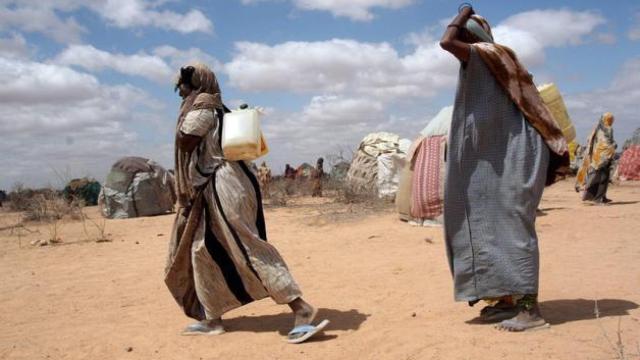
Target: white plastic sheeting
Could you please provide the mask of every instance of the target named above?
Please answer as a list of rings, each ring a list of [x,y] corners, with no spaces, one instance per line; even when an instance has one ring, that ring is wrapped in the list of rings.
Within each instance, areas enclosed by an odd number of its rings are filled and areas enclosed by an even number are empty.
[[[172,211],[175,202],[174,179],[172,174],[153,161],[139,158],[146,161],[146,169],[134,171],[112,168],[99,196],[99,201],[104,218],[121,219],[145,216],[161,215]]]
[[[435,136],[448,135],[451,124],[453,113],[453,105],[447,106],[441,109],[439,113],[433,118],[421,132],[421,135],[425,137]]]
[[[349,169],[347,180],[351,186],[360,191],[377,191],[379,197],[394,197],[397,191],[400,180],[400,172],[404,167],[406,155],[411,144],[411,141],[407,139],[401,139],[398,135],[386,132],[368,134],[361,142]]]

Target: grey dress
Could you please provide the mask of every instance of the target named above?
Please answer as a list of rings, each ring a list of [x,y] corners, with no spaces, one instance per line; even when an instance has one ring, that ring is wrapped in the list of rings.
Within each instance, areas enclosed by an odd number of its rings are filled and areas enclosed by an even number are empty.
[[[538,132],[527,122],[516,105],[497,81],[474,48],[470,47],[470,59],[460,70],[459,79],[449,139],[444,209],[447,253],[454,282],[455,300],[460,301],[472,301],[509,295],[537,294],[539,265],[538,241],[535,229],[536,211],[542,196],[549,159],[549,149]]]

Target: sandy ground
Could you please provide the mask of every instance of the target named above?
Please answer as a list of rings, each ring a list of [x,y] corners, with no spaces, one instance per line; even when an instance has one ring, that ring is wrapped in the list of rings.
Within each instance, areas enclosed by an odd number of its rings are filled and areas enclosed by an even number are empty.
[[[472,324],[480,308],[452,301],[452,284],[446,261],[441,229],[412,227],[397,220],[391,211],[361,218],[355,215],[334,223],[335,205],[313,203],[308,198],[286,208],[268,209],[266,214],[270,240],[280,249],[310,302],[321,308],[320,317],[332,320],[324,336],[299,346],[285,344],[284,336],[293,322],[287,308],[264,300],[229,313],[225,318],[229,333],[215,337],[180,337],[179,332],[190,320],[184,317],[163,284],[163,267],[173,216],[108,221],[106,230],[114,241],[105,243],[88,242],[80,223],[66,223],[59,232],[64,244],[45,247],[29,246],[31,241],[48,236],[48,225],[29,225],[29,229],[41,232],[19,237],[7,231],[0,232],[0,359],[461,359],[615,359],[619,334],[627,360],[640,357],[640,183],[628,183],[612,187],[609,196],[617,202],[607,208],[581,205],[569,181],[548,188],[541,206],[545,213],[537,220],[542,255],[541,296],[543,314],[552,325],[548,330],[519,334],[497,332],[491,325]],[[2,213],[0,227],[16,222],[17,214]],[[594,316],[594,304],[597,299],[600,317]],[[97,209],[91,208],[88,214],[98,217]]]

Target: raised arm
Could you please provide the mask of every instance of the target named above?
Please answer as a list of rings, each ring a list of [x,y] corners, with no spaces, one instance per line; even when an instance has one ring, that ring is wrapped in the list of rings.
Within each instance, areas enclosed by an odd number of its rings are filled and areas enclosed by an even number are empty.
[[[447,27],[440,41],[440,46],[445,50],[451,53],[462,62],[466,62],[469,60],[470,48],[469,44],[460,40],[459,36],[467,21],[474,13],[474,12],[471,6],[465,6]]]

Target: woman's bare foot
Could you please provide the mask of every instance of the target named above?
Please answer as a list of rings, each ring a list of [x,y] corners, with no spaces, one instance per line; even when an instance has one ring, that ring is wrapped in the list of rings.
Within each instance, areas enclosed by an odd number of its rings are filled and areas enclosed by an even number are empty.
[[[219,335],[225,332],[222,322],[222,318],[212,319],[200,321],[196,323],[189,325],[183,330],[182,335],[188,336],[195,335]]]
[[[301,298],[298,298],[288,304],[294,313],[295,317],[294,327],[301,325],[311,324],[317,313],[317,311],[314,307],[307,303]]]
[[[500,322],[504,320],[510,319],[517,315],[519,311],[519,308],[509,302],[501,301],[496,304],[492,306],[487,306],[482,309],[480,313],[480,320],[486,323],[493,323]]]
[[[495,326],[498,330],[514,332],[519,332],[531,330],[535,330],[549,327],[549,325],[541,316],[538,305],[536,303],[532,308],[528,310],[524,308],[521,308],[517,315],[510,319],[503,321]]]

